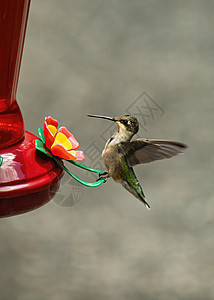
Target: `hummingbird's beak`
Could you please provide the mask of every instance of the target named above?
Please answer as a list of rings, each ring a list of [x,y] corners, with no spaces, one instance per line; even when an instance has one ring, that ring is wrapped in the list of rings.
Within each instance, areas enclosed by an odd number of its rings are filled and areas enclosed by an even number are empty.
[[[98,115],[94,115],[88,114],[87,116],[89,117],[100,118],[112,121],[115,121],[115,119],[111,117]]]

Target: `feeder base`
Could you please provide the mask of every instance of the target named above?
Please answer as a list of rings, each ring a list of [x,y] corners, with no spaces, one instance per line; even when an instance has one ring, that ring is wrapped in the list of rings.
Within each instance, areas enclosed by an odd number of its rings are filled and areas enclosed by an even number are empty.
[[[35,141],[38,137],[27,131],[25,132],[24,138],[18,143],[4,149],[0,149],[0,155],[3,159],[3,162],[0,168],[0,217],[4,217],[11,216],[30,211],[39,207],[51,200],[59,187],[59,181],[63,175],[63,171],[54,161],[35,149]]]

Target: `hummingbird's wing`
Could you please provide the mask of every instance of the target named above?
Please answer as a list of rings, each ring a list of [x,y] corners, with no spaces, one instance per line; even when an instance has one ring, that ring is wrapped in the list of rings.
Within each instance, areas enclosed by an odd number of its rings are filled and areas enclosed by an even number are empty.
[[[121,145],[122,150],[126,158],[129,165],[129,166],[133,166],[137,164],[148,163],[153,161],[158,160],[169,158],[170,158],[178,154],[183,152],[187,147],[185,144],[179,142],[159,140],[138,139],[128,142],[122,142]]]

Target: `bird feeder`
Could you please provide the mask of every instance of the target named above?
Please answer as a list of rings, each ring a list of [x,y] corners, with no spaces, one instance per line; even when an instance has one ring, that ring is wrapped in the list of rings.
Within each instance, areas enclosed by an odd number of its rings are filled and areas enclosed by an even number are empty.
[[[24,129],[24,124],[21,112],[16,99],[16,95],[20,68],[24,42],[30,3],[30,0],[0,0],[0,217],[7,217],[30,211],[43,205],[49,201],[55,194],[59,186],[59,181],[63,174],[63,170],[54,160],[44,156],[41,152],[36,150],[35,145],[36,136]]]

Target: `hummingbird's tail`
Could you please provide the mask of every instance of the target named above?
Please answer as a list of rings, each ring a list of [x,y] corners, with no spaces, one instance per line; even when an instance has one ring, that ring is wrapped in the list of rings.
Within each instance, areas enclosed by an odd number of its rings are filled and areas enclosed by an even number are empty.
[[[139,199],[138,197],[138,199],[142,202],[143,202],[147,209],[151,210],[151,208],[149,204],[147,202],[144,195],[142,198],[142,194],[138,194]]]
[[[134,172],[133,168],[129,166],[125,157],[123,157],[121,158],[122,164],[122,183],[123,187],[131,193],[145,205],[147,209],[151,209],[145,198],[145,196],[143,192],[143,190]]]
[[[147,202],[141,186],[140,186],[139,182],[136,182],[135,187],[134,189],[127,181],[122,181],[122,183],[123,187],[131,193],[138,199],[146,206],[146,208],[150,210],[151,208],[149,204]]]

